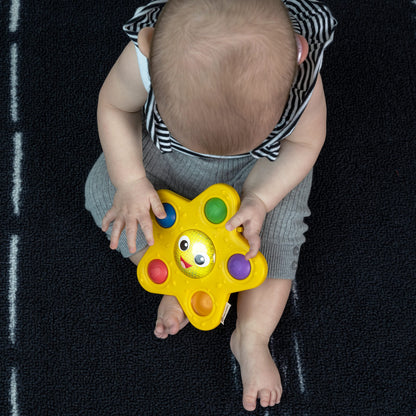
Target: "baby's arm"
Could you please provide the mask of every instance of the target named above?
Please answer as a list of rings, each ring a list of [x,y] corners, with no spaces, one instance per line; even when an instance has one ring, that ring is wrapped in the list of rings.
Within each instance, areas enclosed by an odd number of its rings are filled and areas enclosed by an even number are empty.
[[[134,44],[130,42],[126,47],[109,73],[100,91],[97,112],[98,129],[101,143],[104,153],[109,174],[112,182],[116,189],[113,205],[103,219],[102,228],[106,232],[112,222],[113,224],[110,245],[113,249],[117,248],[120,235],[123,229],[126,228],[127,240],[130,252],[134,253],[136,249],[136,236],[139,223],[149,245],[153,244],[152,224],[149,212],[151,208],[157,217],[162,217],[166,215],[159,198],[151,183],[147,180],[142,158],[141,110],[147,98],[147,94],[139,75],[139,71]]]
[[[227,224],[227,229],[231,230],[240,225],[244,226],[244,234],[250,245],[250,250],[245,257],[250,258],[256,254],[260,247],[260,239],[259,235],[266,213],[274,209],[283,198],[305,178],[314,165],[324,143],[326,134],[326,104],[321,77],[318,76],[317,82],[307,107],[292,134],[282,142],[279,156],[276,161],[271,162],[266,159],[262,159],[257,162],[248,176],[243,186],[241,207],[235,216],[231,218]]]

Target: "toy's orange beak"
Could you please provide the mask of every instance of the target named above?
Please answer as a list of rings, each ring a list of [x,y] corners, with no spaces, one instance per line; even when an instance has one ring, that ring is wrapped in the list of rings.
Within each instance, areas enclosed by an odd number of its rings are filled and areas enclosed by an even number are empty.
[[[181,257],[180,258],[181,262],[181,266],[186,269],[192,267],[192,265],[188,263]]]

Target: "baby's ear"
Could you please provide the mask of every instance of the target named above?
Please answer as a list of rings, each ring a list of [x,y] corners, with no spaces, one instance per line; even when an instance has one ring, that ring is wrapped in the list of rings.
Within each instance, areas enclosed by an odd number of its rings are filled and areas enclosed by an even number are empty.
[[[149,59],[150,55],[151,46],[154,32],[154,28],[152,27],[148,27],[141,29],[138,34],[138,46],[140,50],[145,57]]]
[[[298,51],[298,65],[300,65],[305,60],[307,56],[309,51],[309,47],[306,39],[302,36],[298,34],[295,34]]]

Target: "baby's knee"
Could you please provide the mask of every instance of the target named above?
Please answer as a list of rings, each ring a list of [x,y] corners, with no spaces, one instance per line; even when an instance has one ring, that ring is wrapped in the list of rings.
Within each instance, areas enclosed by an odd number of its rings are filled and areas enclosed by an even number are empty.
[[[115,192],[115,189],[110,180],[108,174],[104,157],[102,154],[96,162],[88,175],[85,185],[85,207],[92,215],[97,226],[101,227],[102,220],[105,214],[111,207]]]

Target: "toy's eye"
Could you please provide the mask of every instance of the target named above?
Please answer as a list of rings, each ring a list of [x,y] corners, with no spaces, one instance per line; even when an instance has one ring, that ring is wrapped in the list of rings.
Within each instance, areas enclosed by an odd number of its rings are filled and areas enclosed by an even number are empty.
[[[197,254],[194,258],[194,260],[197,266],[204,267],[205,267],[210,264],[210,259],[207,255],[203,254]]]
[[[188,237],[186,236],[182,236],[179,240],[178,244],[179,248],[181,251],[185,251],[189,248],[190,244],[190,241]]]

